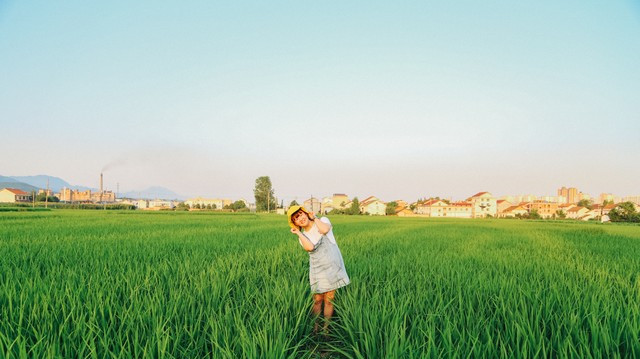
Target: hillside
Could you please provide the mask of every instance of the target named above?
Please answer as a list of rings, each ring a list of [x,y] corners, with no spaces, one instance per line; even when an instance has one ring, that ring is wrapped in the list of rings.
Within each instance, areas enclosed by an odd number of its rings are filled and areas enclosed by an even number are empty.
[[[0,176],[0,189],[3,188],[13,188],[22,190],[26,192],[30,192],[39,190],[38,189],[38,187],[33,186],[27,183],[22,182],[12,177]]]
[[[16,180],[38,188],[47,188],[47,180],[49,181],[48,188],[55,192],[60,192],[64,188],[69,188],[81,190],[81,191],[88,190],[96,191],[97,189],[84,186],[71,185],[71,184],[61,178],[47,175],[36,175],[34,176],[12,176],[12,178]]]

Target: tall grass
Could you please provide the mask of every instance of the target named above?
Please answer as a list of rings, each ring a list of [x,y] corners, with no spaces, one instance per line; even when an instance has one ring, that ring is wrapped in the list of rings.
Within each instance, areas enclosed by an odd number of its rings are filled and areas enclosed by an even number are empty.
[[[165,358],[236,358],[240,357],[287,358],[340,357],[350,358],[499,357],[640,357],[640,227],[611,225],[483,220],[430,220],[410,218],[331,217],[352,284],[336,292],[336,314],[328,339],[312,337],[307,255],[289,232],[283,216],[245,214],[104,212],[55,210],[50,212],[0,213],[0,357]]]

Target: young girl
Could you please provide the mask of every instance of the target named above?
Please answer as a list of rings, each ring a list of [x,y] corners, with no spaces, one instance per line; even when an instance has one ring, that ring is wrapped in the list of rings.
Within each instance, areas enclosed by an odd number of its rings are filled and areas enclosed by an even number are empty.
[[[300,244],[309,254],[310,264],[309,275],[311,290],[313,297],[313,313],[317,318],[321,314],[324,303],[324,333],[328,332],[329,321],[333,314],[333,300],[335,296],[335,290],[350,283],[341,254],[332,231],[332,225],[327,217],[318,218],[311,212],[300,206],[291,206],[287,214],[292,233],[297,235]],[[314,326],[314,332],[318,332],[318,325],[317,320]]]

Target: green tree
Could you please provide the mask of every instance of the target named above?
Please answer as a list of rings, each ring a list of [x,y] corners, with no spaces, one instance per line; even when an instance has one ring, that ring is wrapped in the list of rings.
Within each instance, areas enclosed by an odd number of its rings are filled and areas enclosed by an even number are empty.
[[[640,222],[640,214],[636,211],[634,203],[630,202],[624,202],[619,204],[613,209],[609,213],[609,217],[612,222]]]
[[[237,200],[231,204],[231,209],[236,210],[238,210],[246,208],[246,205],[244,201]]]
[[[386,215],[394,215],[396,214],[396,210],[398,205],[397,202],[393,201],[392,202],[388,202],[386,205],[386,209],[385,211]]]
[[[588,208],[590,211],[592,208],[592,204],[594,203],[590,200],[586,199],[582,199],[576,204],[579,206]]]
[[[562,210],[557,210],[555,213],[557,218],[560,219],[565,219],[566,217],[566,213]]]
[[[542,219],[541,215],[539,214],[537,210],[533,209],[529,212],[528,218],[531,219]]]
[[[46,196],[46,194],[44,193],[39,193],[41,194],[37,194],[36,199],[37,202],[46,202],[44,201],[51,202],[59,202],[59,198],[54,196]]]
[[[603,201],[603,206],[608,206],[606,205],[614,204],[614,201],[612,200],[607,200]]]
[[[256,205],[256,211],[265,211],[272,210],[276,209],[277,203],[271,181],[269,176],[261,176],[255,180],[254,194]]]
[[[355,198],[352,200],[351,206],[347,209],[345,210],[345,214],[352,215],[356,215],[360,214],[360,210],[359,201],[357,197],[353,197]]]
[[[180,202],[176,207],[175,209],[179,211],[188,211],[189,207],[186,203],[182,202]]]
[[[289,205],[289,207],[296,206],[298,206],[299,205],[297,201],[296,200],[292,200]]]

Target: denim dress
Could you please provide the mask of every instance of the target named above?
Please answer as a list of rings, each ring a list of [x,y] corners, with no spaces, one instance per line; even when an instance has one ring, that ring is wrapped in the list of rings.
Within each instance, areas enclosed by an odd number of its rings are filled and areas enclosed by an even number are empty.
[[[316,294],[323,293],[340,288],[349,284],[350,280],[347,274],[342,256],[337,244],[332,242],[325,234],[320,239],[315,245],[313,250],[309,252],[310,264],[309,275],[311,292]]]

